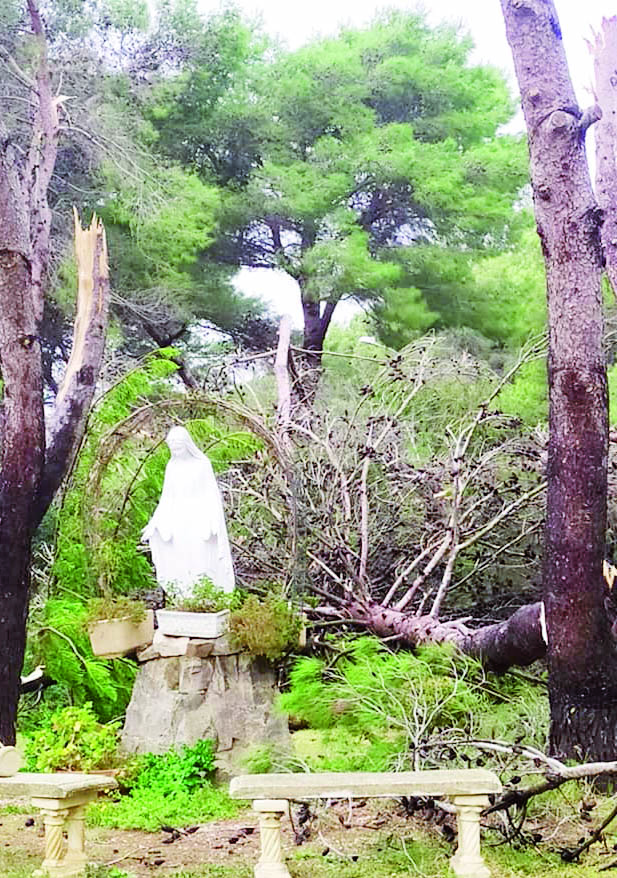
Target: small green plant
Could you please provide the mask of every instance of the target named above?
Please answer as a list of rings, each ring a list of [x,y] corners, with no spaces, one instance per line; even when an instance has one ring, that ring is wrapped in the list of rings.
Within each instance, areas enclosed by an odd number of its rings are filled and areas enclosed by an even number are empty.
[[[141,601],[132,599],[123,595],[113,596],[110,595],[92,599],[87,603],[86,624],[88,625],[102,620],[127,619],[137,625],[146,618],[146,605]]]
[[[50,716],[46,725],[35,732],[25,745],[25,764],[28,771],[48,772],[60,770],[72,770],[85,771],[110,768],[118,764],[119,723],[102,724],[97,719],[90,703],[80,707],[65,707]]]
[[[265,743],[253,745],[245,752],[242,758],[242,766],[244,770],[250,774],[261,774],[268,773],[274,770],[275,751],[271,744]]]
[[[272,594],[261,601],[254,595],[249,595],[240,608],[230,614],[229,629],[232,642],[241,649],[257,657],[264,657],[273,662],[291,651],[298,641],[298,637],[303,622],[286,601]]]
[[[89,864],[86,868],[84,875],[84,878],[134,878],[134,873],[125,871],[113,866],[111,867],[100,865]]]
[[[227,609],[236,610],[242,605],[245,595],[241,590],[235,589],[230,593],[225,593],[205,576],[192,588],[192,594],[187,597],[172,597],[170,604],[171,608],[192,612],[212,613]]]
[[[198,741],[192,746],[184,746],[179,750],[171,750],[162,755],[146,754],[135,758],[133,781],[127,784],[128,789],[142,788],[151,790],[160,789],[166,794],[172,794],[181,789],[191,793],[203,784],[204,780],[210,779],[215,771],[215,750],[213,742],[207,738]]]
[[[118,828],[155,831],[165,824],[181,826],[212,818],[234,816],[238,808],[225,791],[217,789],[211,781],[215,768],[213,742],[203,739],[191,747],[187,746],[161,755],[147,754],[133,758],[117,778],[126,794],[108,798],[97,803],[91,810],[89,819],[95,824]]]

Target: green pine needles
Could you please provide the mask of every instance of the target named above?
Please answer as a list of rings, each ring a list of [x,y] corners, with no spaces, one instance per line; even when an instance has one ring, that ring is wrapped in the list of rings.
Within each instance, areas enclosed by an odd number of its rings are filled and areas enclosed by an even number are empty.
[[[329,754],[315,770],[388,770],[420,767],[425,760],[428,745],[445,729],[451,735],[467,736],[474,728],[474,715],[481,713],[486,704],[483,672],[479,664],[446,646],[428,646],[418,649],[416,653],[391,651],[375,637],[363,637],[341,643],[341,650],[331,662],[315,657],[298,659],[290,675],[290,689],[279,698],[280,708],[314,730],[322,730],[326,743],[323,751]]]

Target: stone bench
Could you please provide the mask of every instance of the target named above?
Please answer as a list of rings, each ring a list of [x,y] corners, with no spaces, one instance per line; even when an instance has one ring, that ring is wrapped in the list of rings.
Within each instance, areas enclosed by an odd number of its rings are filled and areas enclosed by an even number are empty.
[[[501,783],[495,774],[485,769],[459,769],[393,773],[365,773],[265,774],[234,777],[229,785],[232,798],[250,800],[259,816],[261,843],[261,856],[254,870],[255,878],[291,878],[284,863],[281,850],[280,823],[282,816],[287,813],[289,800],[320,799],[385,798],[408,796],[426,796],[449,799],[456,810],[458,830],[458,847],[450,862],[454,873],[461,878],[490,878],[490,873],[482,857],[480,849],[480,818],[482,810],[489,805],[489,794],[501,792]]]
[[[0,797],[30,797],[33,806],[41,810],[44,818],[45,832],[45,857],[40,870],[34,871],[34,876],[49,876],[53,878],[69,878],[83,874],[88,861],[85,848],[84,814],[86,805],[94,799],[100,791],[116,788],[117,784],[113,778],[102,775],[92,775],[73,772],[61,773],[21,773],[8,777],[0,777]],[[64,838],[65,831],[67,836],[66,844]]]

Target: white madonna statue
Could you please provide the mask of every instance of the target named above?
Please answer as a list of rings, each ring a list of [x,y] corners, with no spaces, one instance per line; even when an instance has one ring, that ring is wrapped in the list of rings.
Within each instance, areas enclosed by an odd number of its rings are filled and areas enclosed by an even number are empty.
[[[172,427],[165,439],[172,455],[166,467],[161,497],[152,517],[142,533],[142,540],[148,542],[156,572],[157,581],[163,586],[173,586],[180,596],[187,596],[200,578],[207,576],[218,587],[228,593],[234,590],[235,580],[221,496],[209,458],[196,446],[185,427]]]

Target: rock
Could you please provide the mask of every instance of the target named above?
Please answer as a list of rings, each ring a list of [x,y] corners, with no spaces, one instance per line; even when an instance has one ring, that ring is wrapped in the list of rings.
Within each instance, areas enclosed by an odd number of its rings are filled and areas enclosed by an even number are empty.
[[[138,673],[122,734],[122,749],[132,753],[162,753],[173,747],[194,744],[198,739],[211,738],[217,746],[217,763],[223,771],[232,771],[240,753],[252,744],[275,743],[284,747],[290,742],[286,718],[274,712],[273,705],[277,690],[274,671],[268,663],[231,650],[225,637],[209,641],[189,640],[189,644],[177,644],[174,649],[184,649],[184,654],[161,656],[159,651],[174,648],[166,642],[187,639],[165,637],[164,641],[156,640],[149,649],[159,654],[144,662]],[[202,655],[211,648],[210,655]]]
[[[143,663],[157,658],[181,656],[196,656],[205,658],[216,650],[216,641],[223,638],[209,639],[195,639],[187,637],[179,637],[164,635],[157,628],[151,645],[137,654],[138,661]],[[224,651],[228,650],[227,645],[220,645]]]

